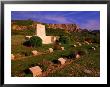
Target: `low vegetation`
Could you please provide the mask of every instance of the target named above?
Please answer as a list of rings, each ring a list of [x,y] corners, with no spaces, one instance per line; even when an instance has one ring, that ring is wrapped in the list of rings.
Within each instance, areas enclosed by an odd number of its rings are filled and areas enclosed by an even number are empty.
[[[30,46],[34,47],[38,47],[42,46],[42,39],[40,37],[36,36],[32,36],[29,40],[27,40],[22,44],[25,46],[32,47]]]
[[[23,45],[23,42],[25,42],[25,36],[28,35],[34,35],[34,31],[30,33],[30,31],[21,30],[19,31],[12,32],[12,36],[11,43],[12,41],[11,47],[11,51],[15,56],[15,60],[12,60],[11,63],[11,75],[14,77],[31,77],[33,73],[29,73],[28,69],[33,66],[39,65],[43,71],[43,75],[41,76],[49,77],[47,76],[56,77],[87,77],[94,77],[100,76],[100,46],[99,44],[100,40],[99,33],[93,34],[94,33],[83,32],[85,33],[75,32],[68,32],[61,30],[55,31],[48,30],[47,33],[49,35],[53,35],[57,36],[57,35],[61,36],[60,40],[61,44],[42,44],[42,42],[39,37],[39,39],[35,37],[32,37],[30,42],[34,44],[31,46],[27,46]],[[63,65],[61,65],[53,63],[53,60],[56,60],[61,57],[62,57],[66,59],[68,61]],[[95,41],[91,44],[88,44],[84,43],[85,38],[89,38],[88,37]],[[40,54],[36,56],[33,56],[31,52],[33,50],[37,50]],[[75,56],[76,53],[78,53],[82,56],[78,59],[76,59]],[[51,53],[49,53],[48,49],[53,47],[54,51]],[[58,49],[56,49],[61,47],[64,47],[64,50]],[[88,71],[86,70],[91,71],[91,73],[85,72]],[[79,44],[77,42],[81,43],[81,46],[79,46]],[[95,46],[95,50],[91,48]],[[64,35],[62,37],[62,34],[66,34]],[[39,45],[38,43],[36,44],[36,42],[39,42]],[[76,46],[76,47],[74,46],[75,44]],[[59,31],[59,33],[57,32]],[[33,43],[34,41],[35,43]]]

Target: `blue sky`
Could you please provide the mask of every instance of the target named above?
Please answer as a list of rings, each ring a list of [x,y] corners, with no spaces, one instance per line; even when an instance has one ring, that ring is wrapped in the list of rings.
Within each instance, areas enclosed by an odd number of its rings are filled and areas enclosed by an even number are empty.
[[[74,24],[74,23],[80,26],[80,28],[84,29],[85,28],[91,30],[96,30],[98,29],[99,31],[100,27],[100,12],[98,11],[12,11],[11,14],[11,19],[14,20],[24,20],[31,19],[35,21],[46,23],[53,24]]]

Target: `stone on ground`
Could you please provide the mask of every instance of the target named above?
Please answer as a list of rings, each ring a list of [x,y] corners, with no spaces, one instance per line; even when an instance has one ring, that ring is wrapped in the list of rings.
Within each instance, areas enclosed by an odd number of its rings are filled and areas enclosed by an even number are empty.
[[[77,59],[81,57],[80,56],[79,54],[76,54],[76,57]]]
[[[34,66],[36,67],[32,67],[28,69],[32,72],[33,76],[34,77],[38,76],[42,74],[42,71],[40,67],[38,66]]]
[[[33,50],[32,53],[35,57],[38,53],[36,50]]]
[[[64,47],[61,47],[61,50],[64,50]]]
[[[14,54],[11,54],[11,60],[14,60],[15,58]]]
[[[63,58],[59,58],[58,60],[61,64],[61,65],[65,64],[66,60]]]
[[[53,49],[51,48],[49,48],[49,52],[52,53],[53,51]]]
[[[88,41],[84,41],[85,43],[89,45],[90,43]]]
[[[87,69],[85,69],[84,72],[88,74],[92,73],[92,71]]]
[[[74,47],[77,47],[75,44]]]
[[[94,47],[91,48],[94,50],[96,50],[96,48]]]
[[[82,46],[81,42],[80,44],[79,42],[79,46]]]

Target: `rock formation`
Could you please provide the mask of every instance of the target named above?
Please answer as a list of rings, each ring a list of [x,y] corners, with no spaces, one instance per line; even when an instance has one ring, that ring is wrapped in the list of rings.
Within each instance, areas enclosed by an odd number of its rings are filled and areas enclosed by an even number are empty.
[[[51,28],[58,29],[56,28],[64,29],[70,31],[78,31],[79,30],[79,26],[75,24],[47,24],[47,28]]]

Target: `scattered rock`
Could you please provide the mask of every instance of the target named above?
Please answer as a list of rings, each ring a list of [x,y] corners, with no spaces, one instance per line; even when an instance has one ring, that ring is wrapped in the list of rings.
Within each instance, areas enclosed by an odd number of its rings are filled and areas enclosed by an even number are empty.
[[[61,43],[58,44],[61,45]]]
[[[38,53],[36,50],[33,50],[32,53],[35,57]]]
[[[94,47],[91,48],[94,50],[96,50],[96,48]]]
[[[40,67],[38,66],[34,66],[36,67],[32,67],[28,69],[32,72],[33,76],[34,77],[38,76],[42,74],[42,71]]]
[[[79,42],[75,42],[78,44],[79,44]]]
[[[53,51],[53,49],[51,48],[49,48],[49,52],[52,53]]]
[[[33,36],[25,36],[25,39],[28,40]]]
[[[63,58],[59,58],[58,60],[61,64],[61,65],[65,64],[66,60]]]
[[[78,54],[76,54],[76,58],[79,59],[80,57],[80,55]]]
[[[79,46],[82,46],[81,42],[80,44],[79,42]]]
[[[77,47],[75,44],[74,47]]]
[[[14,60],[15,58],[14,54],[11,54],[11,60]]]
[[[86,41],[84,41],[85,43],[89,45],[90,43]]]
[[[92,71],[87,69],[85,69],[84,72],[88,74],[92,73]]]
[[[61,47],[61,50],[64,50],[64,47]]]

